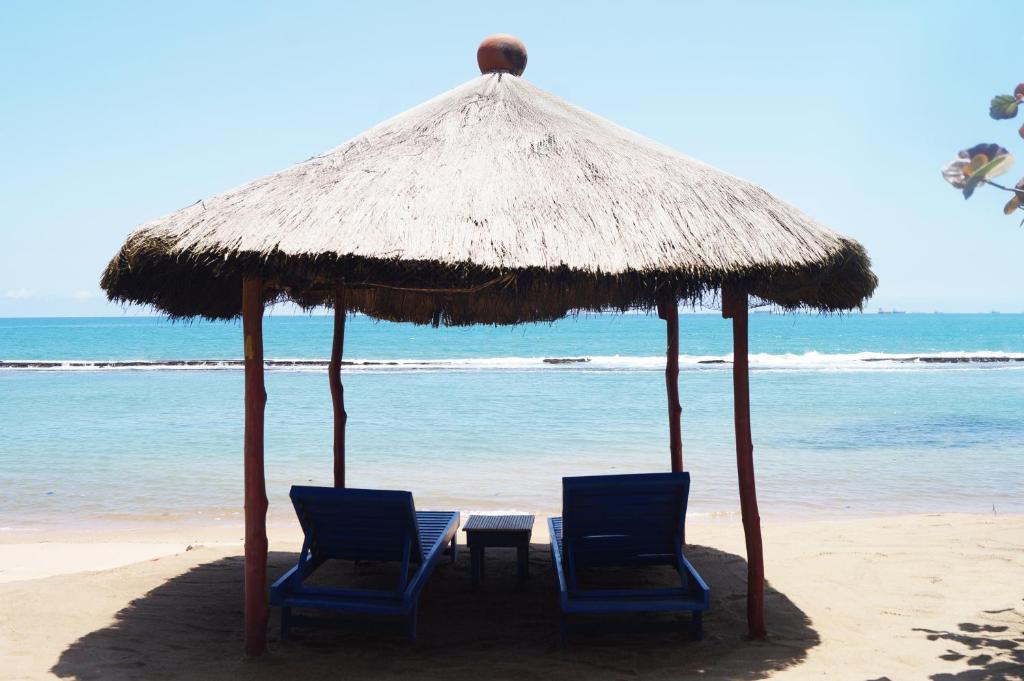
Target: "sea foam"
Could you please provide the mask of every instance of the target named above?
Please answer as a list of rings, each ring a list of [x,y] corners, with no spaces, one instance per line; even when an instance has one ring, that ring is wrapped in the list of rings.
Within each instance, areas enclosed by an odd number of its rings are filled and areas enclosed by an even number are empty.
[[[995,351],[922,353],[823,353],[812,351],[800,354],[792,353],[779,354],[755,353],[749,356],[750,370],[845,371],[875,371],[940,368],[1024,368],[1024,354]],[[563,357],[513,357],[394,359],[353,359],[344,361],[344,370],[362,372],[459,371],[652,371],[664,369],[665,356],[639,356],[598,355]],[[245,364],[239,359],[83,360],[48,359],[44,360],[0,360],[0,371],[134,371],[241,370]],[[685,370],[719,370],[731,368],[733,360],[732,354],[722,355],[680,355],[680,369]],[[271,371],[321,371],[327,368],[327,359],[267,358],[264,365]]]

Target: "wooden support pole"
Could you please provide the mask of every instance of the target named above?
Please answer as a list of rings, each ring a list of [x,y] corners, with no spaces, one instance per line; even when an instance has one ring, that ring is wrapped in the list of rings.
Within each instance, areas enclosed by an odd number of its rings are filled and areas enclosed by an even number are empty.
[[[734,356],[733,366],[734,414],[738,476],[742,521],[744,529],[748,568],[748,587],[747,602],[748,636],[753,639],[763,639],[766,635],[764,604],[764,573],[762,540],[756,495],[750,415],[749,390],[748,301],[746,293],[735,289],[723,289],[723,316],[732,319]]]
[[[341,378],[341,370],[343,354],[346,316],[345,288],[343,284],[337,284],[336,289],[334,318],[333,341],[328,373],[333,410],[333,421],[334,487],[345,488],[345,438],[347,418],[344,402],[344,388]]]
[[[254,656],[261,655],[266,649],[268,610],[267,579],[266,580],[268,544],[266,532],[266,516],[268,505],[265,486],[264,463],[264,415],[266,399],[263,358],[262,320],[264,308],[262,279],[254,277],[246,277],[243,282],[242,308],[244,340],[245,421],[244,448],[245,520],[244,612],[245,624],[244,630],[246,654]]]
[[[667,339],[667,356],[665,374],[668,406],[671,468],[672,472],[681,472],[683,468],[681,426],[681,408],[678,383],[679,369],[679,339],[678,302],[674,294],[665,295],[658,303],[659,317],[666,321]]]

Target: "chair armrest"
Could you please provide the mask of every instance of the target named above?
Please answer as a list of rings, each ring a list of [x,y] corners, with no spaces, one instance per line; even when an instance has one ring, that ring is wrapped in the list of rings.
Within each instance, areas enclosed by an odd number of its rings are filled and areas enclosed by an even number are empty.
[[[710,591],[708,586],[704,580],[688,560],[684,556],[680,556],[681,560],[681,565],[688,573],[689,578],[694,580],[702,594],[705,608],[710,608]]]
[[[555,529],[555,521],[561,518],[549,518],[548,521],[552,555],[558,581],[560,594],[560,599],[563,603],[567,602],[568,594],[567,580],[565,575],[560,540],[558,534]]]
[[[270,599],[271,605],[276,605],[279,597],[284,595],[284,593],[293,590],[299,580],[297,578],[299,570],[299,565],[295,565],[286,572],[273,583],[270,590]]]
[[[460,514],[454,511],[445,529],[431,547],[426,560],[421,562],[405,589],[405,599],[410,602],[422,589],[433,568],[443,553],[444,546],[451,541],[452,536],[456,531],[460,522]]]

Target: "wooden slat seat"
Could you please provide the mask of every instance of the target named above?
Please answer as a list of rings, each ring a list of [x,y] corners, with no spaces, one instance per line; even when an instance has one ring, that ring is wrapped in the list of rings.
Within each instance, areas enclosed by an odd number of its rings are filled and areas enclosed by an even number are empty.
[[[566,633],[567,615],[626,612],[692,612],[691,630],[696,639],[702,636],[702,613],[709,608],[710,594],[706,584],[683,554],[685,517],[689,486],[689,473],[598,476],[563,478],[563,516],[549,519],[552,556],[559,582],[563,640]],[[681,587],[666,589],[580,589],[578,582],[578,571],[591,567],[669,565],[677,569]]]
[[[411,492],[402,491],[293,486],[290,495],[305,536],[298,563],[271,586],[271,605],[282,608],[281,637],[287,639],[293,621],[292,608],[323,609],[341,612],[402,617],[406,619],[410,639],[415,640],[418,597],[443,552],[449,547],[454,561],[460,516],[458,512],[416,511]],[[383,561],[400,563],[399,579],[393,590],[342,589],[308,585],[304,581],[327,560]],[[410,577],[410,566],[417,566]]]

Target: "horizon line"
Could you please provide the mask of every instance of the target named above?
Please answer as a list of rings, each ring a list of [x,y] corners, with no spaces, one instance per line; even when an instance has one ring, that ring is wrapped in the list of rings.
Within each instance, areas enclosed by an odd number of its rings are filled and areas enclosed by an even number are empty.
[[[930,311],[893,309],[857,310],[829,313],[813,310],[777,310],[765,307],[763,308],[751,308],[751,316],[852,316],[856,315],[879,316],[922,315],[1024,315],[1024,310],[953,310],[934,310]],[[0,320],[84,319],[128,319],[135,318],[172,320],[167,314],[137,313],[119,314],[68,314],[12,315],[0,314]],[[560,319],[571,319],[576,316],[647,316],[654,315],[656,311],[639,309],[623,312],[615,310],[599,311],[581,311],[577,313],[570,313]],[[331,317],[334,311],[328,309],[305,312],[286,312],[274,313],[272,308],[268,306],[265,317],[305,318],[314,317]],[[695,310],[681,307],[680,313],[690,315],[718,315],[721,311],[714,309],[706,309]],[[176,319],[172,321],[231,322],[241,318],[210,320],[197,316],[188,318]],[[366,317],[383,322],[388,321],[370,317],[360,312],[350,312],[351,316]],[[523,322],[517,325],[542,323],[549,324],[560,320],[542,322]]]

